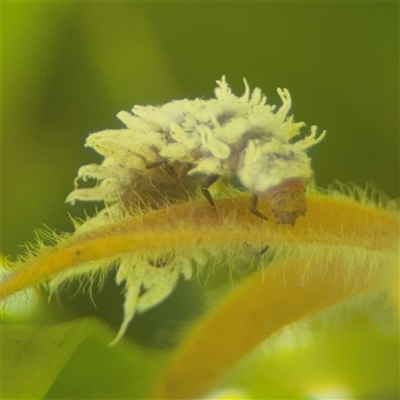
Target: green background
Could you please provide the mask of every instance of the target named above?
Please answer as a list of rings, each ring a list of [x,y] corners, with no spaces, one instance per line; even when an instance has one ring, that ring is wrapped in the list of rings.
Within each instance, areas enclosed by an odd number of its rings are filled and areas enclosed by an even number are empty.
[[[34,229],[46,225],[58,232],[73,230],[68,215],[83,216],[84,207],[79,204],[73,207],[64,203],[66,196],[73,188],[73,181],[80,165],[101,161],[100,157],[82,145],[89,133],[123,126],[114,116],[121,110],[130,110],[134,104],[157,105],[179,98],[212,97],[216,79],[225,74],[237,95],[244,91],[242,78],[246,77],[251,87],[261,87],[272,103],[279,103],[276,87],[288,88],[294,100],[293,111],[296,120],[328,130],[327,139],[311,150],[318,185],[326,187],[336,180],[362,185],[369,181],[393,197],[399,195],[399,12],[398,2],[212,2],[63,3],[41,2],[37,3],[3,2],[2,149],[2,252],[13,256],[21,252],[20,245],[34,238]],[[195,285],[185,282],[163,306],[148,313],[149,325],[172,311],[179,320],[186,313],[185,304],[196,297]],[[104,295],[96,297],[100,315],[117,326],[121,319],[120,310],[117,315],[107,296],[120,290],[112,286],[105,288]],[[71,300],[63,303],[79,302],[80,314],[91,314],[95,310],[89,300]],[[94,205],[85,205],[90,215]],[[137,332],[142,325],[135,322]]]

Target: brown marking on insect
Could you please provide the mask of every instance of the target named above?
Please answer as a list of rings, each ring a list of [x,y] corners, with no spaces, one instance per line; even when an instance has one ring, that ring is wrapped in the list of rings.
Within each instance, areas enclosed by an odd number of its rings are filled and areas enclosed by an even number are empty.
[[[298,217],[305,214],[306,210],[305,189],[305,183],[303,179],[299,178],[296,178],[287,180],[280,184],[270,189],[262,195],[268,202],[275,218],[279,224],[288,225],[293,225]]]
[[[235,117],[235,112],[233,111],[226,111],[221,114],[217,116],[217,120],[221,127],[227,124],[231,119]]]
[[[163,160],[162,162],[153,163],[144,171],[139,172],[135,171],[131,171],[132,177],[127,185],[121,186],[120,198],[125,208],[133,211],[139,207],[144,211],[151,209],[158,209],[165,206],[167,199],[169,204],[178,203],[184,201],[188,201],[195,196],[196,190],[199,184],[199,179],[187,174],[187,171],[191,169],[191,164],[185,163],[168,163]]]

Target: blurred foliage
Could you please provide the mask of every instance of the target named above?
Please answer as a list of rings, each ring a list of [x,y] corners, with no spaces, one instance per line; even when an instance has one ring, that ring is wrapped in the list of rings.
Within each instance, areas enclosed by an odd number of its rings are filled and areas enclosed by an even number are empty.
[[[1,397],[5,399],[39,399],[43,398],[54,399],[78,398],[93,399],[121,399],[144,398],[147,394],[155,376],[166,363],[166,354],[143,350],[133,345],[125,343],[113,349],[103,345],[112,338],[112,333],[99,322],[89,318],[64,323],[48,326],[26,325],[3,329],[2,339],[7,345],[2,348],[2,361],[6,367],[2,369],[2,380]]]
[[[294,99],[293,111],[295,119],[328,130],[327,138],[312,151],[318,185],[327,186],[335,180],[356,182],[362,186],[370,181],[393,197],[399,195],[399,79],[398,70],[399,48],[399,18],[397,2],[248,2],[170,2],[31,2],[8,2],[2,4],[2,239],[2,253],[14,256],[23,250],[18,246],[34,238],[33,230],[46,224],[58,232],[73,230],[67,213],[83,217],[85,208],[89,214],[95,210],[93,205],[65,206],[64,200],[73,187],[73,180],[80,165],[101,160],[83,145],[88,133],[122,126],[115,116],[119,110],[128,110],[135,104],[162,104],[175,98],[212,97],[215,80],[226,74],[236,93],[243,92],[242,78],[246,77],[251,87],[261,87],[272,103],[279,102],[276,87],[288,87]],[[203,309],[199,285],[193,281],[179,284],[177,291],[161,306],[135,320],[131,330],[132,335],[143,344],[160,347],[173,345],[178,338],[181,328]],[[120,289],[106,284],[103,295],[94,295],[99,309],[95,310],[88,295],[74,297],[46,311],[48,320],[68,319],[75,315],[97,314],[113,325],[118,326],[122,315]],[[73,310],[72,316],[65,311],[70,304]]]
[[[222,392],[227,389],[246,394],[245,398],[263,399],[398,399],[400,394],[398,385],[399,369],[399,360],[394,354],[399,353],[399,331],[397,309],[390,307],[386,297],[380,293],[369,293],[341,303],[335,306],[307,317],[279,331],[259,345],[247,355],[218,382],[213,391]]]

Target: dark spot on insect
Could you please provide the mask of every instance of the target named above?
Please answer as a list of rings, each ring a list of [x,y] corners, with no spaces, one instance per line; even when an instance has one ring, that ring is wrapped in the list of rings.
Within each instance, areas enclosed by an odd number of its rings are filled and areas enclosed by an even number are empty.
[[[217,116],[217,119],[218,123],[222,126],[226,125],[235,115],[235,113],[233,112],[225,112]]]
[[[75,253],[76,256],[77,254],[77,256],[81,255],[81,251],[79,250],[78,249]]]
[[[237,154],[241,152],[245,149],[248,144],[249,140],[251,140],[258,139],[263,141],[263,143],[269,142],[273,136],[274,135],[270,132],[266,131],[263,127],[252,127],[243,133],[241,138],[235,145],[231,150],[233,154]]]
[[[262,127],[252,127],[243,133],[242,137],[246,139],[246,140],[255,139],[265,139],[272,138],[273,134],[272,133],[267,131]]]
[[[278,153],[272,153],[267,157],[271,160],[281,159],[286,160],[293,160],[295,157],[295,155],[293,151],[290,151],[290,152],[286,154]]]
[[[163,159],[161,159],[155,162],[149,163],[146,165],[146,169],[149,169],[158,168],[164,165],[165,164],[165,160]]]

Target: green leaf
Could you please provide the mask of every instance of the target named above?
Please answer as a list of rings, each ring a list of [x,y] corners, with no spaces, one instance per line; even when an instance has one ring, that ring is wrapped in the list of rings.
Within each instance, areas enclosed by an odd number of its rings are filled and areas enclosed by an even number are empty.
[[[102,324],[91,317],[54,325],[43,326],[31,325],[4,324],[2,328],[2,398],[13,399],[31,399],[100,398],[105,399],[142,398],[146,396],[148,387],[159,370],[164,364],[166,357],[165,353],[154,353],[123,342],[112,348],[107,345],[114,335]]]
[[[399,398],[398,386],[399,368],[399,333],[398,308],[381,291],[357,296],[281,329],[272,337],[263,342],[247,355],[216,384],[207,398],[221,398],[227,394],[246,399],[325,399],[329,398],[342,399],[390,399]]]

